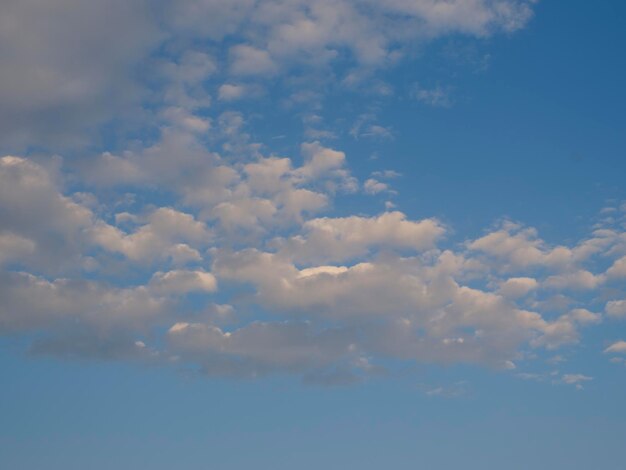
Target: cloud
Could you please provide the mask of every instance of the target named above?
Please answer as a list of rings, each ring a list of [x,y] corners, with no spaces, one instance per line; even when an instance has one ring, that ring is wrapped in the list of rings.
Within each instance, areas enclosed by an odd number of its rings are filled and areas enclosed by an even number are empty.
[[[626,341],[618,341],[612,344],[604,350],[604,353],[621,354],[622,354],[626,353]]]
[[[74,324],[81,324],[104,332],[118,327],[123,332],[140,331],[145,333],[156,319],[167,312],[170,303],[163,297],[152,296],[148,289],[142,286],[131,288],[118,288],[102,283],[83,280],[61,279],[49,281],[44,278],[21,272],[2,272],[0,290],[3,300],[0,310],[0,331],[38,331],[53,332],[58,328],[72,330]]]
[[[235,75],[239,75],[243,76],[250,75],[273,75],[277,70],[277,66],[268,52],[248,45],[238,45],[230,49],[231,61],[231,72]]]
[[[141,128],[142,105],[150,99],[155,78],[164,78],[170,82],[164,89],[166,101],[187,109],[211,103],[202,82],[225,65],[209,55],[208,50],[230,47],[227,60],[229,73],[237,77],[263,78],[304,67],[310,75],[347,62],[354,68],[368,70],[384,67],[398,61],[404,50],[444,35],[458,33],[481,37],[522,28],[532,16],[532,2],[519,0],[446,2],[445,6],[429,0],[411,4],[401,1],[342,0],[338,2],[292,0],[236,1],[190,0],[161,2],[158,9],[143,0],[130,4],[121,0],[82,2],[75,0],[50,0],[43,6],[35,0],[9,0],[3,4],[0,62],[5,70],[0,97],[0,131],[6,150],[20,150],[34,146],[65,148],[91,145],[101,124],[123,119]],[[222,101],[242,96],[235,85],[227,85],[220,93]],[[389,131],[374,124],[370,133],[387,136]],[[194,51],[181,45],[185,42],[208,47]],[[111,24],[116,24],[116,34],[110,34]],[[164,65],[163,54],[172,60]]]
[[[376,217],[363,217],[353,216],[342,218],[324,218],[312,219],[304,223],[304,235],[297,236],[283,242],[282,252],[291,254],[296,261],[307,262],[315,261],[320,262],[334,261],[338,262],[366,254],[372,249],[379,247],[416,250],[425,250],[434,247],[435,241],[444,234],[445,230],[441,223],[433,219],[414,221],[407,220],[405,214],[397,212],[386,212]]]
[[[606,303],[605,310],[609,316],[619,318],[626,317],[626,300],[613,300],[615,301],[610,301]]]
[[[356,63],[367,66],[378,66],[390,61],[394,55],[394,46],[399,42],[409,42],[430,39],[445,34],[458,33],[479,36],[486,36],[498,31],[513,31],[524,26],[532,15],[530,2],[502,1],[496,3],[484,1],[456,1],[443,4],[430,1],[408,2],[401,0],[372,1],[368,0],[344,0],[332,2],[321,0],[306,2],[299,0],[287,2],[267,0],[256,4],[256,8],[248,8],[245,19],[233,12],[229,18],[249,28],[248,36],[254,46],[265,51],[275,60],[287,65],[291,63],[300,63],[319,66],[337,59],[343,50],[347,50]]]
[[[550,288],[556,288],[561,290],[565,289],[584,290],[591,290],[596,288],[605,281],[604,275],[595,275],[588,271],[584,270],[575,271],[549,277],[545,283],[545,287]]]
[[[510,278],[501,284],[499,291],[504,297],[515,299],[523,296],[538,288],[538,283],[535,278],[521,277],[519,278]]]
[[[485,37],[522,28],[532,16],[531,1],[279,0],[186,0],[164,3],[154,17],[146,3],[127,4],[54,0],[46,3],[10,1],[0,22],[4,47],[0,59],[7,70],[0,95],[0,133],[24,145],[23,155],[0,158],[0,334],[23,337],[31,352],[66,357],[130,360],[189,367],[210,375],[244,378],[289,373],[309,382],[328,384],[350,383],[380,374],[398,364],[472,364],[512,371],[518,361],[581,342],[583,330],[601,322],[594,303],[620,280],[626,241],[619,226],[601,226],[573,246],[546,243],[534,228],[505,220],[474,239],[454,237],[454,228],[435,218],[400,212],[388,200],[385,213],[357,213],[352,202],[366,194],[392,194],[390,179],[400,176],[392,170],[353,173],[338,139],[331,145],[319,140],[342,137],[341,126],[322,117],[324,98],[348,89],[379,98],[396,93],[379,73],[409,56],[426,41],[447,35]],[[266,103],[303,122],[305,139],[272,148],[257,139],[256,123],[271,114],[244,113],[241,100],[267,93]],[[348,131],[355,139],[374,138],[372,146],[394,136],[391,128],[377,123],[378,109],[374,104]],[[414,97],[435,106],[450,106],[449,89],[417,87]],[[92,142],[94,151],[67,151],[67,158],[46,158],[48,145],[82,141]],[[609,316],[623,316],[622,300],[611,300],[604,309]],[[578,385],[592,378],[578,374],[563,375],[561,382]],[[106,132],[105,146],[90,137],[91,128]],[[124,120],[135,117],[142,123],[135,127]],[[122,29],[111,37],[110,24]]]
[[[445,88],[439,85],[433,88],[424,88],[419,83],[415,83],[411,92],[411,96],[418,101],[433,107],[448,108],[454,104],[451,96],[451,89],[448,87]]]
[[[210,273],[199,271],[174,270],[167,272],[156,272],[152,277],[150,284],[150,288],[159,293],[170,294],[185,294],[191,292],[215,292],[217,289],[217,279]]]
[[[609,278],[616,279],[626,278],[626,255],[613,263],[613,265],[608,269],[606,274]]]
[[[4,2],[0,38],[3,45],[0,58],[4,71],[0,83],[0,131],[6,150],[22,150],[35,147],[54,148],[73,148],[93,145],[102,125],[114,123],[137,130],[155,124],[146,122],[157,95],[161,104],[190,109],[209,106],[211,101],[207,88],[209,78],[219,72],[236,77],[289,79],[295,69],[309,77],[333,77],[332,69],[343,76],[345,84],[363,85],[364,77],[373,77],[368,87],[389,94],[389,87],[376,78],[374,72],[394,64],[427,41],[454,34],[482,37],[523,28],[532,17],[533,0],[456,0],[452,2],[388,0],[312,0],[234,0],[226,3],[213,0],[163,1],[156,7],[146,0],[129,3],[119,0],[106,1],[50,0],[43,6],[35,0],[9,0]],[[243,96],[239,85],[225,84],[219,95],[223,101]],[[365,133],[380,137],[390,137],[388,129],[373,123]],[[228,50],[228,54],[211,54],[216,50]],[[116,34],[111,34],[111,24],[116,24]]]
[[[388,185],[372,178],[369,178],[364,183],[364,191],[368,194],[372,194],[372,195],[387,191],[389,190]]]
[[[3,45],[0,56],[3,72],[0,78],[0,137],[6,146],[15,148],[50,143],[57,145],[80,142],[85,143],[86,132],[95,130],[94,125],[102,123],[124,108],[128,113],[137,103],[143,93],[133,73],[135,68],[162,39],[150,12],[148,2],[142,0],[130,3],[120,0],[97,0],[86,3],[79,0],[50,0],[43,4],[35,0],[8,0],[3,2],[0,23],[0,41]],[[115,34],[111,34],[111,25],[115,25]]]
[[[41,269],[59,270],[74,263],[79,263],[88,237],[85,232],[93,223],[93,213],[89,208],[62,195],[52,173],[42,166],[24,158],[10,156],[0,157],[0,210],[2,259],[18,260]]]
[[[2,297],[7,300],[0,316],[0,332],[43,332],[31,351],[73,357],[92,357],[192,364],[208,374],[249,377],[288,372],[309,381],[346,383],[382,373],[382,361],[479,364],[505,370],[514,367],[521,350],[553,350],[580,342],[582,330],[601,321],[601,316],[578,305],[553,318],[549,296],[583,293],[571,279],[600,277],[582,265],[595,255],[612,256],[620,238],[596,233],[574,247],[548,247],[533,229],[507,223],[454,249],[442,249],[448,229],[435,219],[411,219],[397,210],[373,216],[315,217],[312,213],[323,209],[334,196],[351,189],[345,154],[316,142],[302,144],[303,164],[295,167],[291,158],[255,155],[245,162],[231,162],[202,148],[196,133],[168,131],[152,146],[114,157],[138,170],[135,177],[124,184],[148,189],[157,181],[190,211],[132,203],[120,211],[99,201],[96,195],[67,191],[61,162],[48,168],[23,157],[3,157],[0,168],[3,227],[0,250],[5,266]],[[219,283],[228,287],[223,293],[237,307],[244,304],[263,315],[264,320],[240,317],[231,306],[223,316],[212,301]],[[165,159],[166,148],[182,151],[175,166]],[[33,266],[47,266],[51,279],[27,272]],[[69,253],[73,257],[68,277],[57,277]],[[113,175],[97,175],[106,190],[116,183]],[[606,312],[615,316],[621,301],[608,302]],[[111,277],[128,276],[124,286],[111,285]],[[164,327],[170,328],[166,346],[160,340]],[[513,269],[527,274],[515,277],[502,276]],[[599,288],[600,282],[584,286],[587,291]],[[185,303],[188,294],[203,300]],[[46,259],[49,250],[63,257]],[[37,218],[24,217],[23,213],[40,214]],[[207,180],[218,183],[205,189]],[[236,122],[232,132],[241,132]]]
[[[232,101],[243,98],[246,94],[247,89],[244,85],[228,84],[228,83],[220,86],[218,93],[218,99],[224,101]]]
[[[367,362],[360,360],[359,350],[351,345],[354,338],[350,330],[330,329],[317,331],[313,326],[307,323],[272,323],[254,322],[242,328],[227,332],[210,325],[195,323],[177,323],[169,329],[167,337],[170,350],[177,355],[200,362],[204,372],[211,375],[257,377],[278,371],[307,376],[312,378],[328,369],[337,369],[339,363],[344,362],[349,366],[342,371],[346,381],[353,374],[352,367],[363,369]]]
[[[192,215],[183,213],[167,207],[161,207],[148,216],[148,223],[140,227],[133,233],[127,234],[118,228],[101,222],[95,225],[91,230],[93,241],[109,251],[121,253],[131,260],[149,263],[157,259],[169,259],[185,261],[198,258],[199,254],[189,243],[199,246],[206,246],[211,239],[211,234],[204,223],[195,220]]]
[[[593,378],[582,374],[564,374],[561,379],[564,384],[571,385],[575,385],[577,389],[581,390],[583,387],[582,383],[588,382],[593,380]]]
[[[538,238],[536,230],[532,228],[525,228],[518,224],[511,222],[504,222],[499,229],[469,243],[468,248],[474,251],[481,252],[487,255],[504,270],[517,270],[537,266],[544,266],[552,269],[565,267],[572,263],[573,257],[572,249],[562,246],[551,248]],[[568,282],[564,280],[557,283],[561,286]]]

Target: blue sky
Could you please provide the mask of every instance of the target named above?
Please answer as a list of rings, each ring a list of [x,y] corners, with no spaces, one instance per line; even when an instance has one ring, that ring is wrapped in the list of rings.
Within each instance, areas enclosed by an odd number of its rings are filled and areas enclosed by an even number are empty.
[[[51,0],[9,0],[0,7],[0,256],[0,466],[15,469],[247,468],[550,469],[619,468],[625,459],[626,313],[626,152],[624,27],[626,7],[617,2],[493,0],[261,0],[150,2]]]

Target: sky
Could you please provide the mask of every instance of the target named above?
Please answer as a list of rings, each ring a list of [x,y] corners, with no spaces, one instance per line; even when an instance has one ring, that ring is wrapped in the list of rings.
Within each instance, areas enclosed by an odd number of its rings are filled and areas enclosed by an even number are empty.
[[[92,0],[4,0],[0,10],[0,467],[15,469],[347,469],[557,469],[620,468],[626,459],[626,124],[625,3],[613,1],[485,0]]]

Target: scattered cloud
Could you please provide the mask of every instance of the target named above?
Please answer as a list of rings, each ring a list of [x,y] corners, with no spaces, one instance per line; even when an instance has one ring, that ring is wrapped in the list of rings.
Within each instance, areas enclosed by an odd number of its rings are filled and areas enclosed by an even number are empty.
[[[612,344],[604,350],[604,353],[621,354],[626,354],[626,341],[618,341]]]
[[[593,378],[582,374],[564,374],[561,379],[563,384],[570,385],[574,385],[577,389],[582,390],[584,382],[589,382],[593,380]]]
[[[452,98],[452,89],[449,87],[443,87],[438,85],[433,88],[425,88],[418,83],[415,83],[411,91],[411,96],[418,101],[430,106],[440,108],[449,108],[454,104]]]
[[[278,373],[295,375],[312,384],[344,384],[382,375],[390,363],[471,364],[512,371],[523,356],[548,354],[581,341],[582,331],[602,321],[596,299],[602,297],[608,317],[626,317],[626,302],[603,292],[624,278],[626,242],[622,229],[599,227],[578,243],[554,245],[543,240],[535,228],[504,220],[476,238],[449,241],[454,229],[438,219],[401,212],[388,200],[383,213],[363,214],[341,200],[369,195],[394,195],[391,180],[402,176],[394,170],[351,171],[351,155],[336,140],[347,133],[354,144],[375,146],[395,138],[395,130],[378,119],[383,115],[375,101],[394,98],[395,89],[381,75],[427,42],[445,36],[486,37],[523,28],[532,16],[532,1],[292,0],[187,0],[165,3],[158,13],[146,2],[52,0],[45,2],[8,0],[0,19],[0,62],[6,71],[0,79],[0,137],[10,154],[0,158],[0,334],[24,335],[35,354],[137,361],[196,368],[206,374],[231,377],[257,377]],[[271,149],[259,140],[252,123],[268,124],[274,111],[285,109],[303,129],[304,140]],[[356,109],[349,119],[327,120],[322,111],[335,93],[363,93],[373,101],[366,111]],[[453,106],[452,87],[414,85],[412,97],[435,108]],[[427,389],[429,396],[465,394],[464,382]],[[268,112],[244,113],[243,100],[260,97]],[[592,378],[581,374],[567,374],[553,380],[580,387]],[[285,135],[291,122],[278,122],[271,135]],[[623,341],[607,347],[606,354],[623,353]],[[98,130],[110,137],[94,138]]]

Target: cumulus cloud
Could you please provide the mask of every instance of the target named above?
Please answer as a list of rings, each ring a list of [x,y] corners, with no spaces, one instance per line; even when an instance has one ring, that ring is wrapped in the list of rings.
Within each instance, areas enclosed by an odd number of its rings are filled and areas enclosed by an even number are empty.
[[[372,195],[387,191],[389,190],[388,185],[377,180],[372,178],[368,178],[364,183],[364,191],[368,194],[372,194]]]
[[[102,222],[95,224],[91,231],[94,242],[107,250],[120,253],[134,261],[150,262],[156,259],[181,259],[185,261],[187,257],[190,259],[199,258],[199,252],[186,243],[191,243],[197,246],[206,246],[211,239],[211,234],[204,223],[195,220],[192,215],[183,213],[167,207],[161,207],[148,216],[148,223],[138,228],[134,233],[128,234],[118,228]]]
[[[167,312],[168,302],[165,298],[153,296],[144,286],[129,288],[118,288],[102,283],[76,279],[57,279],[51,282],[45,278],[22,272],[2,272],[1,290],[3,302],[0,311],[0,329],[4,334],[8,331],[36,331],[53,332],[58,328],[71,330],[76,323],[103,331],[119,328],[123,331],[148,331],[155,319]]]
[[[557,308],[551,299],[597,290],[603,284],[605,275],[592,272],[594,256],[621,257],[619,233],[595,233],[575,246],[548,246],[534,229],[506,222],[480,237],[445,250],[447,228],[435,218],[413,219],[398,211],[387,211],[375,216],[315,217],[339,194],[352,191],[355,182],[347,167],[345,153],[313,141],[301,146],[302,164],[296,166],[292,158],[255,154],[243,161],[229,160],[205,149],[198,133],[185,129],[166,128],[156,143],[115,156],[106,153],[95,160],[134,169],[122,177],[123,187],[150,190],[156,185],[166,190],[185,210],[166,205],[136,205],[132,197],[123,211],[99,201],[97,194],[68,191],[61,162],[47,167],[23,157],[4,157],[0,162],[2,231],[0,235],[0,259],[5,263],[0,330],[5,333],[41,331],[45,335],[32,345],[33,352],[71,356],[130,358],[168,363],[192,363],[208,374],[254,377],[272,373],[291,373],[312,381],[346,383],[382,372],[379,362],[391,360],[430,363],[472,363],[507,370],[513,368],[523,350],[552,350],[580,343],[582,330],[600,322],[601,316],[579,305],[563,310],[573,299]],[[103,193],[118,188],[114,172],[100,174],[84,164],[77,172],[98,181]],[[224,315],[211,299],[219,285],[226,285],[230,306]],[[263,313],[264,322],[238,316],[236,308],[241,304]],[[604,308],[609,316],[620,316],[621,300],[611,300]],[[228,136],[243,132],[235,116],[229,116]],[[119,274],[130,276],[124,286],[111,283]],[[28,271],[46,267],[49,279]],[[183,302],[189,294],[202,299],[198,304]],[[175,164],[166,157],[170,151],[179,153]],[[379,179],[395,177],[395,173],[380,173]],[[158,338],[169,327],[165,344]],[[84,271],[94,280],[83,280]]]
[[[288,2],[267,0],[248,7],[243,16],[241,10],[222,8],[220,13],[225,14],[226,24],[246,25],[249,29],[247,36],[249,43],[238,46],[237,53],[249,58],[248,65],[240,64],[245,71],[264,71],[273,70],[275,62],[280,62],[283,67],[295,62],[316,65],[324,64],[338,58],[341,50],[348,50],[356,62],[369,66],[384,64],[392,59],[399,42],[408,42],[427,39],[455,32],[476,36],[486,36],[498,31],[513,31],[524,26],[532,15],[531,2],[503,0],[499,2],[475,1],[434,2],[430,1],[409,2],[392,0],[374,2],[369,0],[344,0],[337,2],[322,0],[307,2],[297,0]],[[202,31],[212,35],[209,28],[210,21]]]
[[[239,85],[226,83],[220,86],[218,92],[218,99],[224,101],[230,101],[237,100],[242,98],[246,95],[247,89],[244,85]]]
[[[612,317],[619,318],[626,317],[626,300],[613,300],[606,303],[605,310],[608,315]]]
[[[268,51],[260,49],[247,45],[239,45],[233,47],[230,51],[232,63],[231,64],[231,72],[235,75],[273,75],[276,71],[277,67],[270,55]]]
[[[0,135],[45,150],[46,142],[83,140],[93,127],[135,108],[145,120],[145,128],[105,148],[66,157],[3,156],[0,160],[0,332],[30,338],[30,352],[65,356],[139,360],[197,368],[208,375],[255,377],[276,373],[296,374],[307,381],[327,384],[348,383],[383,373],[390,363],[476,364],[511,371],[521,359],[580,343],[583,330],[601,322],[595,293],[617,286],[622,278],[626,239],[618,227],[601,227],[573,246],[548,244],[533,228],[505,220],[476,238],[450,241],[454,230],[432,216],[409,216],[388,202],[384,213],[356,214],[351,205],[333,204],[345,195],[392,194],[389,180],[400,175],[390,170],[371,173],[360,182],[349,167],[350,155],[324,140],[334,136],[318,112],[324,92],[360,88],[381,97],[395,92],[376,73],[398,62],[423,42],[451,33],[482,37],[523,28],[532,15],[532,1],[288,0],[187,0],[163,3],[162,17],[153,17],[147,3],[52,1],[44,6],[29,0],[3,5],[0,60],[9,72],[0,79]],[[239,110],[242,98],[272,96],[281,86],[287,90],[276,107],[310,106],[303,119],[306,138],[278,153],[257,141],[251,125],[261,117]],[[350,133],[356,138],[391,138],[391,128],[378,124],[374,111],[358,115]],[[447,90],[417,87],[415,97],[437,107],[451,104]],[[626,316],[623,300],[610,300],[604,309],[610,317]],[[576,386],[592,378],[572,373],[556,380]],[[107,26],[114,23],[121,30],[111,38]],[[605,352],[621,352],[621,343],[614,343]]]
[[[523,296],[538,288],[538,283],[535,278],[521,277],[519,278],[510,278],[508,279],[500,285],[499,292],[506,297],[515,299]]]
[[[620,278],[618,279],[626,278],[626,255],[613,263],[613,265],[608,269],[606,274],[610,278],[616,278],[614,279]]]
[[[93,215],[90,209],[61,194],[60,189],[53,175],[42,166],[24,158],[12,156],[0,157],[0,202],[1,239],[2,258],[6,259],[21,260],[40,269],[59,269],[63,266],[79,262],[89,238],[85,232],[93,223]]]
[[[436,240],[444,234],[445,230],[441,223],[433,219],[414,221],[407,220],[405,215],[397,211],[384,213],[379,216],[370,218],[354,216],[343,218],[323,218],[308,220],[304,225],[304,235],[297,236],[285,241],[282,251],[290,253],[296,261],[311,262],[342,261],[362,255],[377,247],[418,250],[425,250],[433,247]]]
[[[191,292],[214,292],[217,288],[217,282],[215,277],[210,272],[198,271],[174,270],[167,272],[156,272],[153,276],[150,282],[150,288],[159,293],[172,294],[183,294]]]
[[[49,279],[10,268],[3,272],[3,307],[0,325],[3,332],[44,331],[46,335],[31,346],[38,353],[193,363],[209,374],[254,377],[276,372],[296,374],[313,381],[346,383],[381,372],[380,359],[434,363],[471,363],[511,370],[521,348],[552,350],[580,342],[581,330],[601,321],[600,315],[579,307],[553,318],[526,305],[544,306],[543,293],[572,289],[571,282],[554,282],[557,275],[565,278],[591,272],[580,267],[573,248],[547,246],[534,230],[510,224],[461,245],[459,251],[439,248],[447,229],[436,219],[412,220],[398,210],[374,216],[312,217],[306,211],[319,210],[350,180],[344,153],[313,142],[302,146],[304,161],[298,168],[288,157],[254,157],[251,162],[231,164],[200,149],[189,159],[190,168],[199,168],[202,157],[210,171],[220,167],[231,176],[228,183],[197,203],[193,212],[206,211],[206,219],[166,206],[135,212],[119,212],[105,220],[95,196],[65,195],[62,173],[20,157],[2,158],[2,216],[7,228],[0,237],[3,262],[28,267],[30,260],[54,233],[67,253],[92,261],[91,276],[105,275],[113,253],[120,256],[116,270],[149,269],[150,282],[120,287],[105,281],[83,281],[79,273],[88,263],[80,264],[75,278]],[[220,282],[269,317],[262,322],[241,320],[229,306],[226,317],[209,305],[194,313],[177,309],[188,294],[210,299]],[[187,181],[179,166],[177,175],[165,174],[162,179],[183,202],[196,190],[193,174]],[[139,338],[157,334],[168,324],[167,345],[156,347]],[[232,236],[247,227],[263,227],[260,238],[235,240]],[[501,277],[508,270],[534,270],[537,265],[548,271],[533,276]],[[149,186],[160,175],[139,165],[143,176],[132,184]],[[277,215],[282,213],[292,214],[291,235],[279,235],[286,227]],[[132,164],[141,162],[146,152],[125,154],[120,159]],[[620,301],[610,301],[605,308],[609,315],[619,315]],[[484,276],[493,279],[478,288],[467,283]],[[22,217],[23,210],[41,214],[37,220]],[[616,242],[602,245],[598,253],[610,253]],[[584,286],[592,291],[600,284]]]
[[[544,266],[550,268],[556,268],[566,266],[572,261],[572,249],[563,246],[549,247],[539,238],[535,229],[523,227],[519,224],[511,222],[504,222],[500,228],[468,244],[469,249],[479,252],[484,253],[504,269],[509,270],[523,269],[535,266]]]

